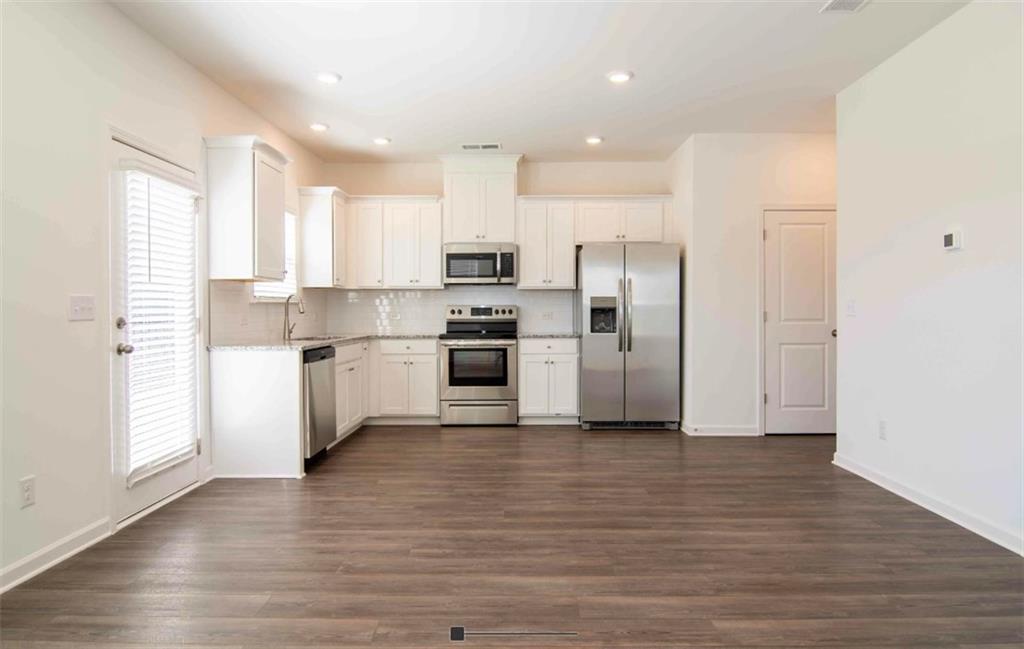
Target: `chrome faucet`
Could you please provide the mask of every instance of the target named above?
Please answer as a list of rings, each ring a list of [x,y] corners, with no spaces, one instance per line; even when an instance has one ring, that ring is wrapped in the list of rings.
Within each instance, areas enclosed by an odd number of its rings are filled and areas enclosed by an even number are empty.
[[[290,303],[292,299],[298,297],[294,294],[290,294],[286,299],[284,303],[284,335],[283,335],[285,342],[290,342],[291,340],[292,333],[297,323],[290,323]],[[297,300],[298,309],[300,314],[304,314],[305,312],[304,302],[300,296]]]

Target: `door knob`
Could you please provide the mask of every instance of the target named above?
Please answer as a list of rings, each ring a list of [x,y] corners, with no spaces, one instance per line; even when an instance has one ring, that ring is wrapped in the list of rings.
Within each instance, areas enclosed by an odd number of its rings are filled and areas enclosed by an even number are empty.
[[[129,354],[133,353],[134,349],[133,345],[124,343],[119,343],[116,348],[117,355],[122,355]]]
[[[833,338],[837,338],[837,331],[836,329],[832,329],[831,331],[831,335]]]

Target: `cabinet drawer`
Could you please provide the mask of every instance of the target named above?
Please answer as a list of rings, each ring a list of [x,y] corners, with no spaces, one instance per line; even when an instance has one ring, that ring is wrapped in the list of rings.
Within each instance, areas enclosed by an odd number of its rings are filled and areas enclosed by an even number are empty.
[[[570,338],[552,338],[548,339],[523,339],[519,341],[520,354],[576,354],[578,340]]]
[[[336,345],[335,349],[336,357],[336,364],[341,364],[361,358],[364,344],[363,342],[356,342],[339,345]]]
[[[381,354],[400,354],[404,355],[413,354],[437,354],[437,343],[436,339],[387,339],[380,341],[380,348]]]

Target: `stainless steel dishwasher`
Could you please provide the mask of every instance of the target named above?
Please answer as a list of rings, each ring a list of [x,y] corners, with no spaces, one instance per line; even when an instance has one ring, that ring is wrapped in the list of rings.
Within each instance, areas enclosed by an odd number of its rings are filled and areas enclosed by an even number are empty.
[[[337,434],[336,423],[335,368],[335,350],[332,345],[303,351],[303,408],[304,454],[307,459],[319,452],[336,439]]]

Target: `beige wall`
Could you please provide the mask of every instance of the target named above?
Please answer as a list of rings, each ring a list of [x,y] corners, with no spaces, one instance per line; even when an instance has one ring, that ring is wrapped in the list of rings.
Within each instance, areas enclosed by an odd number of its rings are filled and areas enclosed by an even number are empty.
[[[524,159],[519,166],[519,195],[551,194],[647,194],[668,193],[669,189],[667,162],[532,162]],[[324,165],[321,184],[338,186],[350,194],[420,194],[443,195],[443,172],[440,162],[420,163],[333,163]]]
[[[760,249],[762,208],[767,205],[830,205],[835,203],[835,142],[832,134],[749,134],[721,133],[693,135],[673,156],[675,200],[681,213],[686,250],[685,275],[684,422],[689,432],[701,434],[755,435],[759,433],[759,403],[761,392],[759,323],[761,315]]]
[[[837,104],[839,165],[838,260],[839,325],[837,462],[1021,554],[1022,550],[1024,467],[1022,357],[1024,163],[1022,33],[1023,12],[1020,3],[976,3],[966,6],[839,94]],[[952,226],[963,229],[964,249],[950,253],[942,250],[942,234]],[[878,438],[880,420],[886,421],[886,441]]]
[[[315,182],[321,162],[132,24],[112,6],[101,3],[4,3],[2,33],[3,336],[2,491],[1,559],[4,584],[109,528],[110,473],[109,314],[108,230],[109,124],[155,144],[175,161],[202,173],[202,135],[256,133],[294,159],[288,170],[289,187]],[[68,322],[65,314],[68,294],[95,294],[97,319],[91,322]],[[26,475],[37,476],[37,504],[20,510],[14,486]]]

